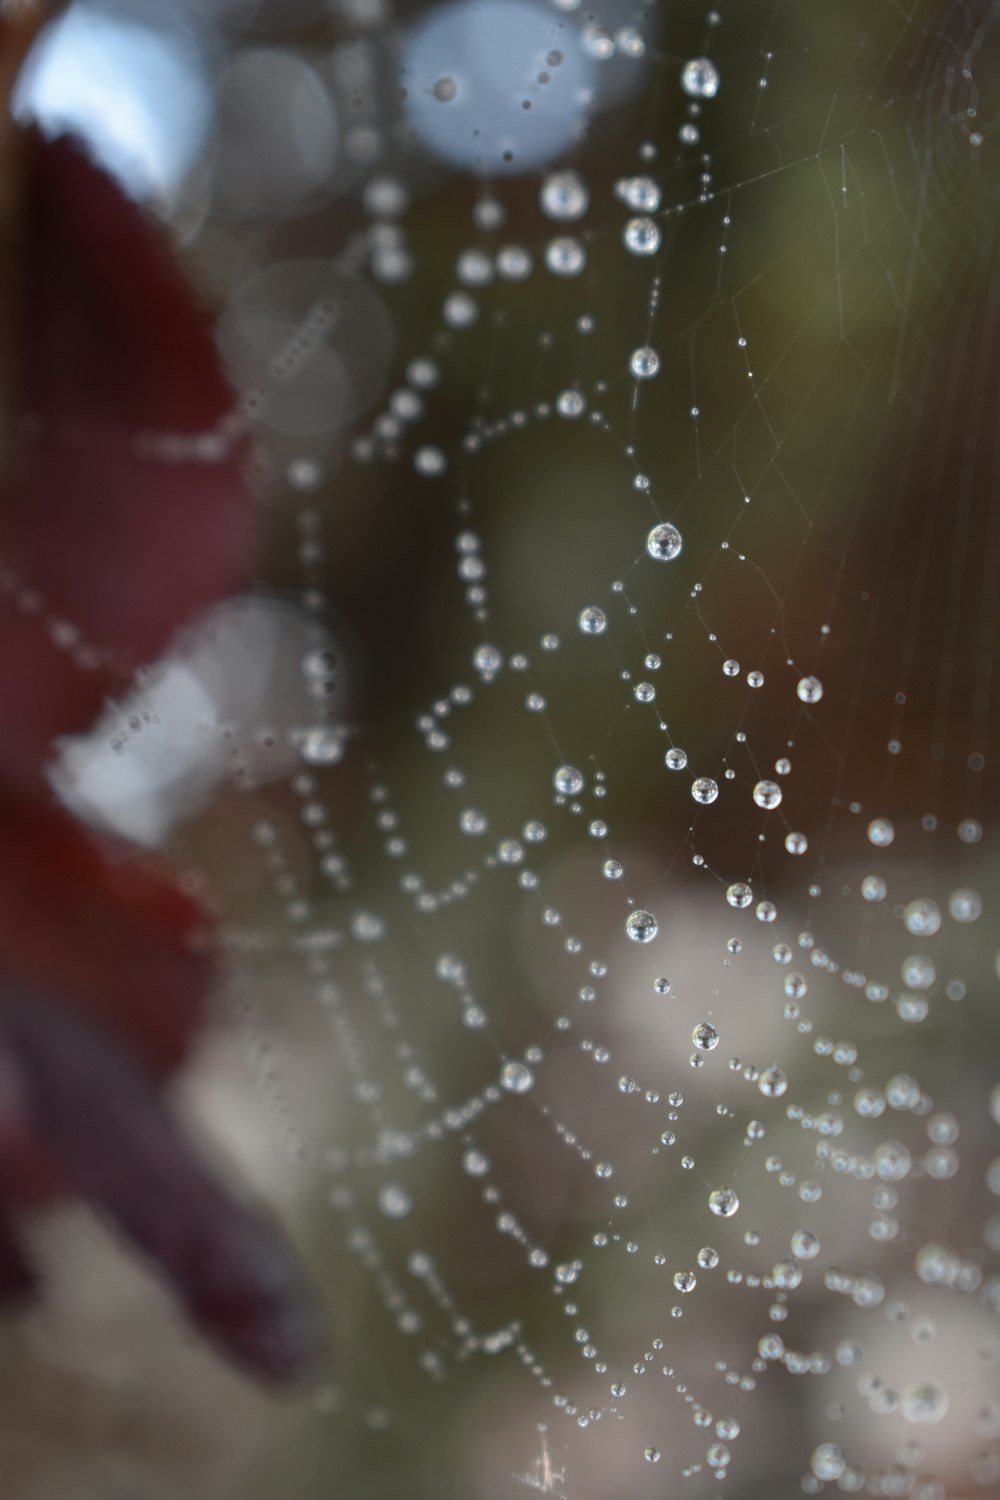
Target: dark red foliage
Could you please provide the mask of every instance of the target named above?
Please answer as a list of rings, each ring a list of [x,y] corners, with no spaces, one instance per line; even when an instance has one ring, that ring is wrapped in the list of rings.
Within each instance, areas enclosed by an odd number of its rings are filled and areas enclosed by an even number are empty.
[[[0,777],[37,786],[53,736],[85,728],[126,670],[156,657],[181,623],[240,585],[247,575],[254,527],[243,471],[243,450],[217,430],[234,405],[214,348],[211,322],[176,266],[163,235],[70,140],[30,140],[18,257],[23,281],[18,294],[13,427],[21,439],[5,468],[0,496],[3,558],[40,598],[39,616],[25,619],[9,599],[0,603],[0,652],[21,669],[0,676],[0,736]],[[84,673],[39,625],[56,617],[77,627],[84,643],[111,657],[116,666]]]
[[[9,578],[0,602],[0,1089],[0,1288],[17,1297],[32,1286],[11,1219],[24,1206],[69,1191],[86,1198],[158,1265],[194,1320],[231,1355],[262,1375],[280,1379],[299,1371],[316,1343],[316,1324],[293,1264],[276,1235],[214,1184],[192,1157],[158,1099],[157,1085],[181,1063],[197,1032],[214,979],[213,964],[195,938],[204,921],[168,877],[119,848],[104,847],[55,806],[44,774],[55,737],[85,729],[137,666],[154,658],[187,620],[246,580],[254,527],[241,447],[220,431],[234,404],[214,348],[211,321],[178,268],[163,235],[70,140],[25,139],[26,171],[18,257],[17,344],[4,355],[13,377],[9,423],[16,440],[0,478],[0,550]],[[66,622],[78,632],[76,646],[53,638],[52,622]],[[77,645],[98,653],[100,665],[80,664]]]

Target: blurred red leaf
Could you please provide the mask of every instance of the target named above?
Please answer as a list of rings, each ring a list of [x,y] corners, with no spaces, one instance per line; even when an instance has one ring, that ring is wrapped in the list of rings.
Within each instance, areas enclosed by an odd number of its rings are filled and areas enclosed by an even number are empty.
[[[86,728],[111,689],[124,683],[130,669],[157,656],[181,624],[246,581],[255,524],[244,475],[245,448],[219,429],[234,404],[214,348],[211,320],[176,266],[163,235],[72,140],[48,141],[32,133],[25,141],[24,203],[18,226],[21,281],[17,303],[12,389],[14,448],[0,481],[3,559],[35,597],[28,614],[16,584],[0,605],[0,651],[20,667],[0,680],[0,764],[0,777],[36,787],[54,736]],[[73,651],[52,641],[52,621],[67,621],[105,664],[81,671]]]
[[[238,1206],[200,1169],[162,1109],[155,1088],[184,1058],[204,1013],[214,965],[191,941],[202,916],[167,877],[98,842],[52,805],[44,772],[54,737],[85,729],[138,665],[155,657],[186,620],[241,585],[247,576],[254,526],[242,445],[220,426],[234,406],[214,348],[211,321],[176,264],[163,234],[71,140],[48,141],[30,132],[20,142],[21,202],[12,224],[18,247],[1,261],[19,271],[13,343],[3,351],[12,446],[0,477],[0,543],[7,581],[0,606],[0,821],[0,1287],[20,1295],[30,1284],[9,1211],[64,1190],[85,1196],[158,1265],[196,1322],[234,1358],[271,1379],[298,1373],[314,1347],[318,1325],[291,1258],[273,1232]]]

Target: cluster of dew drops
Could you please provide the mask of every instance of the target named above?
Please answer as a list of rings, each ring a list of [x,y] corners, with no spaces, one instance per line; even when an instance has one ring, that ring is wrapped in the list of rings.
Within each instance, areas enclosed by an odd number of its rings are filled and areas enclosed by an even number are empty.
[[[903,1071],[876,1086],[866,1078],[856,1043],[821,1036],[804,1008],[812,980],[792,968],[796,947],[784,940],[773,945],[784,1019],[855,1088],[831,1090],[829,1108],[818,1115],[787,1099],[790,1078],[775,1060],[760,1066],[732,1058],[730,1065],[763,1101],[816,1140],[816,1159],[832,1172],[875,1185],[869,1238],[888,1243],[905,1233],[895,1215],[900,1183],[911,1175],[946,1181],[959,1170],[957,1121]],[[743,1373],[717,1363],[715,1373],[726,1387],[747,1393],[774,1364],[797,1376],[862,1365],[863,1346],[849,1338],[832,1350],[796,1350],[777,1330],[787,1318],[789,1299],[823,1251],[817,1234],[803,1225],[765,1276],[727,1270],[727,1282],[772,1293],[768,1322]],[[475,1125],[484,1110],[506,1097],[538,1102],[544,1094],[544,1050],[534,1045],[518,1057],[501,1056],[491,1082],[463,1109],[442,1113],[443,1126],[461,1135],[465,1173],[482,1183],[484,1202],[497,1205],[497,1228],[523,1247],[530,1265],[544,1270],[551,1260],[504,1203],[488,1157],[476,1143]],[[481,1339],[470,1335],[439,1269],[425,1252],[414,1251],[408,1268],[463,1331],[465,1349],[494,1353],[512,1347],[564,1415],[581,1428],[624,1409],[630,1381],[612,1374],[608,1405],[581,1411],[569,1396],[551,1392],[552,1379],[517,1327]],[[859,991],[875,1006],[890,1000],[900,1021],[910,1026],[926,1018],[938,968],[926,953],[908,952],[901,966],[902,986],[840,963],[803,930],[796,940],[804,964]],[[802,1491],[813,1494],[832,1481],[843,1491],[912,1494],[919,1500],[944,1500],[941,1481],[920,1474],[920,1445],[881,1478],[852,1461],[844,1443],[819,1442],[799,1480]],[[503,836],[463,878],[436,892],[411,873],[402,882],[417,911],[429,915],[463,899],[484,871],[511,869],[523,890],[540,896],[540,880],[525,861],[548,834],[540,818],[529,818],[518,836]],[[587,242],[571,229],[589,210],[590,192],[580,172],[560,169],[545,177],[539,194],[543,213],[561,229],[544,245],[544,267],[553,277],[578,277],[587,266]],[[397,458],[408,431],[416,431],[441,372],[433,357],[420,354],[408,366],[408,381],[352,451],[358,461]],[[450,332],[472,328],[480,318],[474,290],[497,277],[515,286],[533,274],[533,255],[519,244],[468,252],[458,258],[458,288],[445,299],[441,321]],[[990,1312],[1000,1312],[1000,1277],[984,1278],[979,1257],[922,1239],[910,1257],[921,1286],[979,1295]],[[663,241],[660,186],[651,174],[620,180],[615,190],[630,214],[621,230],[624,251],[639,259],[657,256]],[[716,1417],[692,1392],[683,1374],[663,1365],[708,1441],[701,1458],[679,1471],[687,1478],[708,1472],[719,1481],[729,1472],[741,1423],[733,1416]],[[857,1385],[872,1411],[899,1412],[912,1424],[934,1424],[947,1412],[949,1393],[937,1378],[919,1378],[897,1392],[869,1373]],[[679,77],[690,111],[678,134],[683,146],[700,144],[700,109],[720,91],[720,71],[707,56],[687,60]],[[926,1119],[925,1152],[887,1134],[869,1153],[845,1145],[850,1108],[859,1122],[877,1122],[888,1113]],[[485,559],[479,537],[465,524],[457,539],[458,571],[475,622],[488,620]],[[696,820],[721,798],[718,771],[691,765],[684,747],[671,743],[662,756],[666,773],[687,777]],[[889,1291],[875,1273],[827,1268],[824,1288],[864,1313],[884,1305]],[[448,749],[447,716],[474,707],[474,691],[461,685],[417,723],[426,748],[435,753]],[[684,554],[684,537],[674,521],[657,519],[635,543],[649,563],[672,568]],[[346,741],[335,725],[320,723],[301,735],[302,758],[317,772],[340,761]],[[506,671],[527,672],[528,658],[483,640],[470,655],[480,686],[487,689]],[[764,928],[778,921],[779,909],[746,879],[732,879],[721,888],[732,913],[749,911]],[[902,928],[912,938],[931,939],[943,927],[944,913],[929,895],[903,902]],[[625,896],[624,937],[631,944],[652,946],[661,934],[662,914]],[[779,818],[792,761],[784,756],[751,789],[753,804]],[[474,1029],[488,1027],[486,1007],[468,994],[462,962],[446,954],[437,961],[437,975],[463,992],[464,1023]],[[589,775],[569,762],[554,765],[551,780],[556,803],[581,812]],[[719,1251],[705,1244],[691,1266],[669,1271],[673,1289],[684,1300],[721,1264]],[[793,713],[823,713],[824,685],[816,672],[792,671]],[[690,1066],[700,1071],[724,1038],[708,1016],[692,1026]],[[608,822],[598,816],[587,830],[601,847],[601,874],[624,891],[625,865],[610,852]],[[613,631],[612,612],[596,603],[584,603],[574,621],[581,637],[598,639]],[[819,1183],[800,1180],[773,1154],[765,1167],[807,1207],[823,1195]],[[722,1222],[741,1213],[740,1192],[732,1183],[706,1186],[707,1209]],[[386,1219],[407,1219],[414,1204],[409,1191],[392,1180],[378,1190],[378,1208]],[[950,893],[946,913],[958,925],[977,921],[983,909],[979,893],[963,886]],[[416,446],[413,461],[418,474],[437,479],[448,471],[449,455],[434,443]],[[316,846],[337,891],[352,890],[344,861],[320,828]],[[636,382],[652,381],[662,368],[659,351],[643,342],[630,354],[629,371]],[[490,816],[478,807],[462,806],[457,822],[462,836],[481,844],[490,832]],[[552,1119],[556,1133],[608,1182],[615,1166],[584,1147],[570,1128]],[[361,911],[351,921],[351,936],[371,950],[386,929],[376,915]],[[552,1266],[553,1289],[561,1296],[586,1279],[583,1259]],[[406,851],[381,788],[378,817],[390,857]],[[973,1478],[982,1485],[1000,1477],[1000,1456],[987,1445],[972,1463]],[[859,895],[869,908],[887,901],[887,876],[872,872],[860,880]],[[887,817],[869,819],[866,842],[878,853],[891,847],[896,833]],[[602,1376],[609,1368],[582,1323],[573,1333],[585,1359]],[[1000,1404],[981,1409],[976,1431],[986,1444],[1000,1435]],[[332,665],[320,647],[307,658],[306,675],[328,686]],[[401,197],[383,182],[369,205],[396,218]],[[475,210],[478,228],[497,228],[503,221],[497,200],[484,200]],[[555,402],[560,416],[573,419],[585,409],[581,393],[567,390]],[[786,825],[784,849],[797,858],[811,848],[807,834]],[[386,1273],[374,1242],[365,1239],[358,1253],[384,1280]],[[656,687],[646,678],[631,687],[635,703],[655,706]],[[968,818],[957,829],[963,844],[977,844],[983,830]],[[309,535],[312,592],[322,563],[318,538]],[[372,269],[383,280],[399,279],[399,263],[379,265],[377,245]],[[632,1368],[642,1374],[664,1346],[658,1337]],[[999,1214],[984,1231],[987,1250],[1000,1251]],[[546,697],[534,690],[524,700],[530,715],[545,715]],[[1000,1156],[987,1167],[988,1191],[1000,1195]],[[598,1062],[611,1060],[607,1050],[585,1037],[580,1048]],[[766,1123],[752,1119],[743,1144],[749,1146],[766,1136]],[[410,1061],[427,1101],[436,1099],[433,1083]],[[542,921],[555,931],[563,921],[557,908],[543,906]],[[670,1093],[670,1125],[677,1123],[684,1097]],[[992,1121],[1000,1124],[1000,1083],[989,1100]],[[764,687],[764,674],[754,668],[744,676],[751,690]],[[650,1442],[640,1452],[653,1465],[666,1456]],[[608,791],[598,770],[588,789],[599,799]],[[619,1239],[602,1229],[592,1234],[595,1249]],[[561,639],[553,632],[542,637],[542,651],[556,652]],[[945,990],[950,1001],[963,998],[963,983],[953,979]],[[617,1085],[624,1095],[644,1090],[624,1074]],[[740,677],[740,663],[726,656],[722,675]],[[653,987],[658,996],[670,996],[671,982],[658,976]],[[445,782],[461,792],[466,777],[453,769]],[[602,979],[609,965],[593,958],[590,976]],[[591,1006],[597,992],[588,983],[576,997]],[[428,1351],[424,1368],[439,1375],[441,1363]],[[482,438],[472,431],[464,449],[475,454]],[[369,987],[385,1009],[389,1005],[374,979]],[[575,1022],[560,1015],[556,1028],[570,1033]],[[676,1131],[666,1128],[659,1144],[672,1147]],[[563,1311],[576,1320],[579,1306],[567,1298]],[[580,954],[583,943],[567,937],[566,951]],[[645,663],[652,676],[660,658],[650,652]],[[744,1243],[758,1245],[762,1236],[748,1229]],[[743,940],[732,937],[727,952],[739,954]],[[659,1103],[658,1090],[644,1089],[648,1103]],[[616,1192],[615,1207],[627,1207],[628,1195]],[[930,1318],[919,1325],[933,1338]],[[680,1300],[669,1316],[684,1315]]]

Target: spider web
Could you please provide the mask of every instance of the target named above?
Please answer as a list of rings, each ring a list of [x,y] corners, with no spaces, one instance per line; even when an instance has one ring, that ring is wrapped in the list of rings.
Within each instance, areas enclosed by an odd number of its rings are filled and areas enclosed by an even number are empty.
[[[292,736],[300,762],[269,786],[247,766],[184,841],[191,882],[212,893],[259,1098],[312,1207],[303,1240],[331,1306],[335,1359],[311,1401],[324,1484],[469,1496],[817,1493],[826,1487],[935,1500],[985,1491],[1000,1474],[996,984],[992,660],[1000,584],[994,416],[1000,386],[994,234],[995,4],[754,3],[710,13],[689,4],[605,16],[552,8],[571,44],[627,80],[575,147],[532,171],[431,170],[419,141],[398,143],[357,184],[366,219],[334,249],[319,231],[309,253],[321,264],[269,386],[250,395],[278,541],[262,587],[293,594],[307,623],[301,672],[313,717]],[[350,427],[302,442],[267,423],[319,346],[336,346],[360,297],[377,297],[393,330],[392,372]],[[357,57],[385,66],[367,14],[356,7]]]

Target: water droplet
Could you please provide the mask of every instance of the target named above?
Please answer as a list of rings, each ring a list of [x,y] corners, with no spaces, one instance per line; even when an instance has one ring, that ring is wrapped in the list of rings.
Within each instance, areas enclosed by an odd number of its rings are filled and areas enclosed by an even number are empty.
[[[300,747],[303,759],[312,765],[321,766],[334,765],[344,757],[345,743],[343,736],[332,727],[318,726],[305,731],[301,738]]]
[[[937,1380],[932,1377],[913,1381],[904,1387],[900,1394],[900,1411],[904,1418],[912,1423],[923,1424],[937,1423],[947,1414],[950,1402],[946,1388]]]
[[[727,888],[726,897],[728,904],[737,909],[745,909],[753,900],[752,886],[744,882],[734,882]]]
[[[774,1098],[782,1096],[787,1091],[787,1078],[783,1071],[775,1066],[771,1066],[762,1071],[758,1080],[758,1089],[764,1096]]]
[[[880,1144],[872,1154],[872,1159],[877,1175],[884,1181],[899,1181],[909,1175],[912,1163],[910,1152],[902,1142],[895,1140],[890,1140]]]
[[[367,911],[359,911],[352,916],[350,924],[352,934],[357,941],[370,942],[379,940],[385,934],[385,924],[382,919],[375,914]]]
[[[497,253],[496,266],[498,275],[506,280],[516,282],[525,280],[531,273],[533,263],[531,255],[522,246],[510,245],[502,247]]]
[[[558,792],[564,795],[577,795],[584,787],[584,777],[579,769],[570,765],[563,765],[556,770],[553,775],[553,785]]]
[[[660,561],[671,561],[680,555],[683,545],[682,535],[672,523],[660,523],[652,528],[647,536],[646,549],[650,557]]]
[[[658,927],[656,919],[649,911],[642,909],[635,909],[629,915],[625,924],[626,934],[632,941],[643,944],[653,941],[657,935]]]
[[[660,357],[656,350],[648,346],[641,346],[632,351],[629,363],[632,374],[638,379],[650,379],[658,373],[661,365]]]
[[[626,224],[623,234],[624,245],[634,255],[646,256],[655,254],[659,250],[663,235],[659,225],[654,219],[644,216],[631,218]]]
[[[635,176],[628,179],[624,179],[617,185],[616,190],[628,207],[638,213],[653,213],[660,205],[662,194],[659,184],[649,176]]]
[[[575,389],[569,389],[560,393],[556,402],[556,408],[560,415],[568,419],[574,419],[582,415],[586,406],[586,402],[582,393]]]
[[[508,1092],[515,1094],[522,1094],[531,1090],[535,1083],[535,1073],[524,1063],[517,1060],[511,1060],[504,1063],[500,1072],[500,1085]]]
[[[802,1269],[795,1259],[789,1258],[776,1263],[772,1269],[772,1278],[779,1289],[786,1290],[793,1290],[802,1283]]]
[[[413,461],[415,471],[425,477],[437,477],[444,473],[448,465],[448,461],[441,449],[431,445],[425,445],[416,450]]]
[[[810,1465],[815,1478],[825,1481],[833,1481],[843,1475],[846,1467],[846,1461],[839,1445],[831,1442],[818,1445],[811,1456]]]
[[[307,678],[314,679],[328,678],[334,674],[337,664],[337,654],[329,648],[318,648],[309,652],[304,656],[302,664],[303,673]]]
[[[681,87],[689,97],[700,99],[710,99],[717,95],[720,83],[719,73],[714,63],[706,57],[698,57],[689,60],[684,66],[680,77]]]
[[[966,923],[977,920],[982,911],[982,899],[976,890],[959,888],[955,890],[950,894],[948,902],[949,912],[954,921]]]
[[[740,1201],[735,1191],[730,1188],[713,1190],[709,1195],[708,1203],[711,1211],[719,1217],[732,1217],[739,1209]]]
[[[589,193],[585,183],[576,171],[567,170],[552,173],[545,178],[540,193],[540,204],[544,213],[551,219],[558,221],[575,221],[585,213],[589,203]]]
[[[921,990],[928,989],[933,984],[936,977],[936,967],[931,959],[923,955],[911,955],[903,960],[901,967],[901,975],[905,984],[914,989]]]
[[[578,619],[579,630],[583,633],[589,635],[603,634],[607,626],[607,619],[603,610],[596,606],[588,606],[581,610]]]
[[[554,274],[567,277],[578,275],[586,266],[586,253],[583,243],[571,236],[561,236],[553,239],[547,244],[545,252],[545,262],[548,269]]]
[[[378,1198],[378,1205],[381,1212],[388,1217],[395,1218],[401,1218],[406,1216],[411,1212],[413,1204],[410,1194],[398,1184],[392,1183],[386,1183],[379,1189]]]
[[[939,931],[942,921],[940,909],[934,901],[922,897],[909,902],[904,910],[903,917],[904,925],[911,934],[919,936],[933,935]]]
[[[503,665],[503,655],[496,646],[484,643],[478,646],[473,653],[472,662],[475,670],[484,676],[492,676]]]
[[[615,51],[615,40],[610,30],[604,26],[591,24],[585,28],[582,40],[584,49],[593,57],[601,61],[605,61],[613,56]]]

